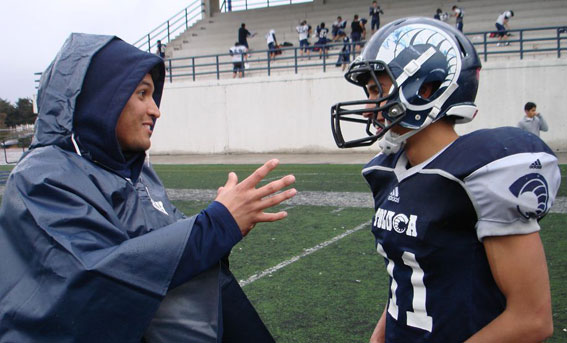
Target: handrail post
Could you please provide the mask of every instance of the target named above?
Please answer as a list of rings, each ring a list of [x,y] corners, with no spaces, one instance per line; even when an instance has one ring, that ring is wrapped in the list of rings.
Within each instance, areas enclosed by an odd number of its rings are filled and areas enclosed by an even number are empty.
[[[241,66],[242,78],[246,77],[245,76],[245,57],[244,59],[245,54],[243,52],[241,55]]]
[[[557,57],[560,58],[561,56],[561,48],[560,39],[561,41],[560,32],[560,28],[558,28],[556,29],[557,41]]]
[[[523,30],[520,30],[520,58],[522,61],[523,57]]]
[[[270,6],[269,0],[267,0],[267,5],[268,9],[270,7],[269,4]]]
[[[487,59],[488,52],[487,45],[487,34],[485,31],[483,34],[483,39],[484,55],[484,60],[486,63]]]
[[[170,41],[170,23],[168,19],[167,24],[167,32],[168,44]]]
[[[186,31],[188,28],[188,17],[187,8],[185,8],[185,17]]]
[[[170,83],[172,83],[172,76],[173,78],[172,71],[173,73],[172,67],[172,63],[171,59],[168,59],[168,66],[169,66],[168,70]]]
[[[195,72],[195,57],[192,57],[192,74],[193,80],[194,82],[196,78],[195,75],[196,77]]]
[[[298,64],[297,51],[297,47],[294,47],[294,60],[295,74],[299,73],[298,72]]]
[[[267,66],[268,76],[272,75],[271,74],[270,63],[271,62],[270,55],[270,50],[268,50],[267,53],[267,62],[268,60]]]
[[[323,61],[323,72],[326,72],[326,43],[323,45],[322,45]]]
[[[147,34],[148,42],[148,52],[152,53],[151,52],[151,41],[150,34]]]
[[[216,68],[217,80],[221,79],[220,78],[219,63],[219,55],[214,56],[216,57]]]

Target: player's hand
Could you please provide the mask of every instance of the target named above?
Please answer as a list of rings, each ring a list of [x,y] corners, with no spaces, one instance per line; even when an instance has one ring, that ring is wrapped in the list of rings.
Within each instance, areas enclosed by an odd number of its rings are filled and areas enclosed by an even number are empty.
[[[230,172],[226,184],[218,189],[216,200],[223,204],[229,211],[237,223],[243,236],[244,236],[259,222],[271,222],[283,219],[287,216],[287,212],[283,211],[275,213],[267,213],[263,211],[277,205],[286,200],[294,196],[298,192],[294,188],[275,194],[282,189],[294,183],[296,178],[292,175],[288,175],[259,188],[256,188],[259,182],[267,176],[280,162],[276,159],[272,159],[259,168],[243,181],[238,184],[238,177],[234,172]]]

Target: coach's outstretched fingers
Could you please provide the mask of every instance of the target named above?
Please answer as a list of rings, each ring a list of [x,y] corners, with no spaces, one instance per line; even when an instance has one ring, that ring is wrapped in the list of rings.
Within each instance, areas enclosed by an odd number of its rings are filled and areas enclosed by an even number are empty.
[[[280,190],[294,183],[296,178],[292,175],[288,175],[257,189],[256,187],[260,181],[268,175],[280,162],[276,159],[268,161],[239,184],[235,173],[231,172],[228,177],[226,184],[218,189],[216,200],[223,204],[231,213],[238,225],[244,237],[258,222],[270,222],[280,220],[287,216],[287,212],[283,211],[275,213],[265,213],[264,210],[277,205],[293,196],[298,192],[294,189],[290,189],[277,194]]]

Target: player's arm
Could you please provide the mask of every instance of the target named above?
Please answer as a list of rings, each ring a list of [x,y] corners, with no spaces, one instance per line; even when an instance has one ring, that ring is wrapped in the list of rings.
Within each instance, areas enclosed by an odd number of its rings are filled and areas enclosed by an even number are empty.
[[[386,305],[382,314],[374,330],[370,339],[370,343],[385,343],[386,318],[387,304]]]
[[[506,298],[506,310],[481,330],[467,340],[467,342],[539,342],[550,336],[553,331],[550,290],[546,260],[543,247],[538,233],[534,232],[529,234],[521,235],[499,236],[485,237],[483,242],[494,279]]]
[[[539,113],[537,115],[538,119],[539,117],[540,125],[540,130],[546,132],[544,131],[548,131],[548,127],[549,128],[547,123],[543,116]]]

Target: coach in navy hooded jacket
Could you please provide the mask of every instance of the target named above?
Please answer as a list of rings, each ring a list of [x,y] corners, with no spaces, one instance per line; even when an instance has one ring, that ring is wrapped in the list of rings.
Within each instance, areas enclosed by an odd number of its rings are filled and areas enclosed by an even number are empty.
[[[220,261],[242,237],[237,220],[224,205],[216,201],[198,215],[188,219],[171,204],[159,179],[145,158],[145,152],[129,153],[123,152],[117,138],[117,123],[124,108],[142,80],[150,75],[154,86],[153,99],[159,107],[164,79],[164,65],[161,58],[141,51],[115,37],[73,33],[42,77],[38,95],[39,112],[33,144],[9,176],[0,213],[0,342],[195,342],[220,342],[223,335],[223,312],[226,327],[245,327],[250,321],[257,336],[240,341],[273,341],[233,277]],[[246,305],[240,309],[228,309],[242,314],[242,323],[234,323],[221,304],[230,302]]]

